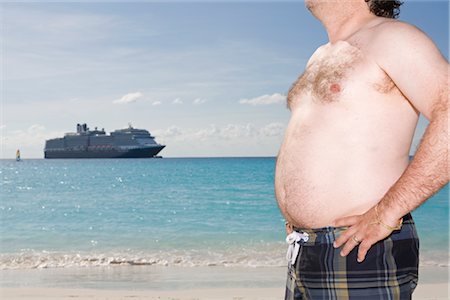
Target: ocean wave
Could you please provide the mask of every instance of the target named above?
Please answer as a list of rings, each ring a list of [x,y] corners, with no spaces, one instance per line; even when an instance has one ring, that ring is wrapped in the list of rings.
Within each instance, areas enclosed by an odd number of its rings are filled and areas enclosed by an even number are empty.
[[[58,252],[27,250],[22,251],[18,253],[4,254],[0,254],[0,270],[23,269],[60,268],[81,267],[124,266],[176,266],[185,267],[208,266],[212,267],[216,266],[233,267],[282,267],[287,266],[284,254],[286,249],[284,245],[278,245],[264,250],[244,248],[229,250],[177,250],[148,252],[131,250],[111,252]],[[450,254],[445,253],[425,255],[421,253],[420,266],[427,266],[450,267]]]
[[[450,254],[447,259],[442,254],[442,257],[440,258],[435,258],[429,257],[420,260],[420,266],[436,266],[440,267],[449,268],[450,266]]]
[[[15,269],[67,268],[72,267],[117,266],[123,265],[132,266],[149,266],[153,265],[162,266],[181,266],[185,267],[206,266],[221,266],[230,267],[234,266],[257,267],[276,267],[285,266],[286,262],[282,251],[271,251],[261,252],[247,249],[239,251],[201,251],[197,250],[185,251],[176,250],[171,251],[143,252],[130,251],[103,253],[81,252],[73,252],[67,253],[43,251],[25,251],[13,254],[0,254],[0,270]]]

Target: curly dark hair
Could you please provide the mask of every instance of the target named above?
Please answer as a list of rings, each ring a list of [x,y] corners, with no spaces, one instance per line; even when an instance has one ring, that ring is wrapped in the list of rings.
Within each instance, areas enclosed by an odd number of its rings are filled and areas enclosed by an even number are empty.
[[[365,1],[368,5],[371,12],[377,16],[391,18],[397,18],[399,15],[400,11],[400,7],[403,3],[403,1],[395,0],[365,0]]]

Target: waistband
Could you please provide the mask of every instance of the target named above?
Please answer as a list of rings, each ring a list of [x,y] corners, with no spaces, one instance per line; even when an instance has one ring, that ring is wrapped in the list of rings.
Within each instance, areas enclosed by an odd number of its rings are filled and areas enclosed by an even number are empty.
[[[293,230],[304,234],[305,232],[309,237],[307,243],[315,243],[320,240],[327,241],[334,240],[336,234],[338,235],[350,227],[346,226],[338,227],[329,226],[320,228],[300,228],[294,226]],[[403,216],[403,221],[402,228],[397,231],[393,231],[392,236],[397,235],[396,239],[402,239],[407,237],[405,236],[410,236],[409,234],[405,235],[404,232],[407,231],[415,231],[414,222],[412,217],[410,213]]]

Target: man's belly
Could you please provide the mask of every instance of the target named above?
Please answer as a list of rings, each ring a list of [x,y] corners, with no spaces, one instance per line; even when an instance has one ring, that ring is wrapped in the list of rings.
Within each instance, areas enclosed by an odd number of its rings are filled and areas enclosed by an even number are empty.
[[[385,133],[380,132],[378,137],[376,131],[372,133],[357,129],[349,130],[355,124],[348,124],[349,128],[345,128],[345,121],[340,125],[330,126],[326,121],[319,124],[303,124],[299,122],[290,122],[277,159],[275,179],[275,191],[279,207],[288,222],[300,227],[317,228],[331,225],[335,218],[363,213],[375,205],[402,174],[408,163],[407,151],[398,151],[408,145],[398,145],[394,140],[390,145]]]

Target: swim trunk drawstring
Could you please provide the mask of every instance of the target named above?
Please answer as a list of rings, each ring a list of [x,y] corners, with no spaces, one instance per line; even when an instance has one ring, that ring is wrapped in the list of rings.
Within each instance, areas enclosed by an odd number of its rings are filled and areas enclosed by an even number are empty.
[[[294,231],[291,233],[286,237],[286,241],[289,245],[286,256],[287,261],[292,265],[294,265],[298,255],[300,248],[300,241],[307,242],[309,238],[309,234],[305,232],[300,232]]]

